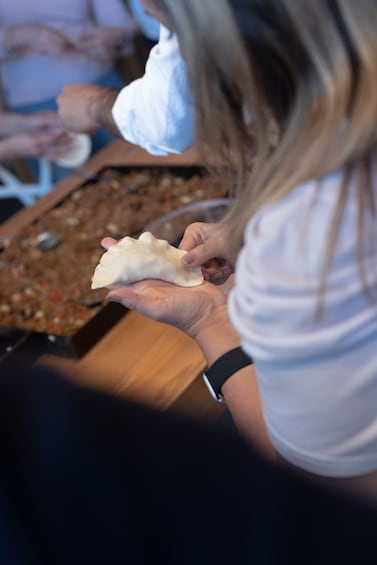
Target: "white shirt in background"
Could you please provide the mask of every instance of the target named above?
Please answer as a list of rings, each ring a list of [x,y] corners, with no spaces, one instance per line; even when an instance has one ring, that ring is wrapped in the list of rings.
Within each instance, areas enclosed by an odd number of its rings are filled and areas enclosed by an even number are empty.
[[[113,107],[112,114],[119,131],[126,140],[142,147],[152,154],[159,155],[166,155],[170,153],[181,153],[190,147],[193,141],[194,131],[195,107],[188,82],[186,65],[181,56],[176,36],[161,25],[159,43],[152,48],[146,66],[144,76],[134,81],[120,91]]]

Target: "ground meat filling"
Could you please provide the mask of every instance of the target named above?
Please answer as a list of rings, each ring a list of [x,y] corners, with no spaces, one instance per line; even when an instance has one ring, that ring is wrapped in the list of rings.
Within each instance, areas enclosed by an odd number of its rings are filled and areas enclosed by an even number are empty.
[[[45,231],[57,231],[61,236],[61,244],[52,250],[41,250],[26,247],[20,243],[11,243],[0,252],[0,325],[32,330],[50,334],[72,336],[88,322],[103,307],[107,289],[91,290],[91,277],[104,251],[100,244],[102,237],[110,235],[115,238],[139,234],[150,223],[165,214],[193,202],[224,196],[224,188],[212,178],[195,174],[187,179],[178,172],[161,168],[139,169],[123,171],[115,168],[102,171],[98,180],[77,189],[57,206],[52,209],[20,235],[32,236]]]

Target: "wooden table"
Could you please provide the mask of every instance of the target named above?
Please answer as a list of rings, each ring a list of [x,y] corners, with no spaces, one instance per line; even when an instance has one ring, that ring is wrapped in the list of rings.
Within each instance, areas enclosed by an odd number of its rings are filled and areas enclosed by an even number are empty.
[[[135,312],[129,312],[80,360],[44,356],[39,362],[63,369],[68,377],[79,383],[149,404],[159,409],[175,409],[196,417],[208,419],[218,418],[224,408],[212,401],[200,375],[205,367],[205,361],[200,350],[193,340],[180,331],[167,325],[155,322]],[[85,170],[89,175],[95,173],[105,166],[150,165],[189,165],[198,164],[198,159],[193,149],[182,155],[171,155],[167,157],[154,157],[137,147],[119,139],[92,157],[85,166]],[[52,190],[33,205],[22,210],[0,226],[0,234],[14,235],[21,228],[39,217],[72,191],[83,183],[83,176],[73,174],[56,184]]]

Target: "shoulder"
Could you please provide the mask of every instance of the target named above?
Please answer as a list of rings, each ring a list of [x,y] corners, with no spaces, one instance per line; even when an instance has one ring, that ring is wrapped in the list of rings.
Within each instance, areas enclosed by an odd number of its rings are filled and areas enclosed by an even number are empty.
[[[328,233],[333,217],[342,180],[342,173],[338,171],[324,178],[312,180],[298,187],[285,197],[262,208],[250,221],[245,231],[245,250],[252,258],[254,268],[278,270],[281,276],[285,273],[290,277],[293,272],[297,276],[318,276],[322,266],[327,241]],[[352,213],[350,208],[347,213]]]

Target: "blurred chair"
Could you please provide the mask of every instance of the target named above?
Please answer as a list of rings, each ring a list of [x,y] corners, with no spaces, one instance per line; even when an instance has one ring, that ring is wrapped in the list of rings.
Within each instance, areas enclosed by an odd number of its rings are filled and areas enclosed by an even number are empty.
[[[49,192],[52,186],[52,170],[50,161],[45,158],[39,158],[38,163],[39,173],[37,182],[22,182],[15,174],[4,167],[0,165],[0,199],[11,198],[17,198],[25,206],[31,205],[40,197]]]

